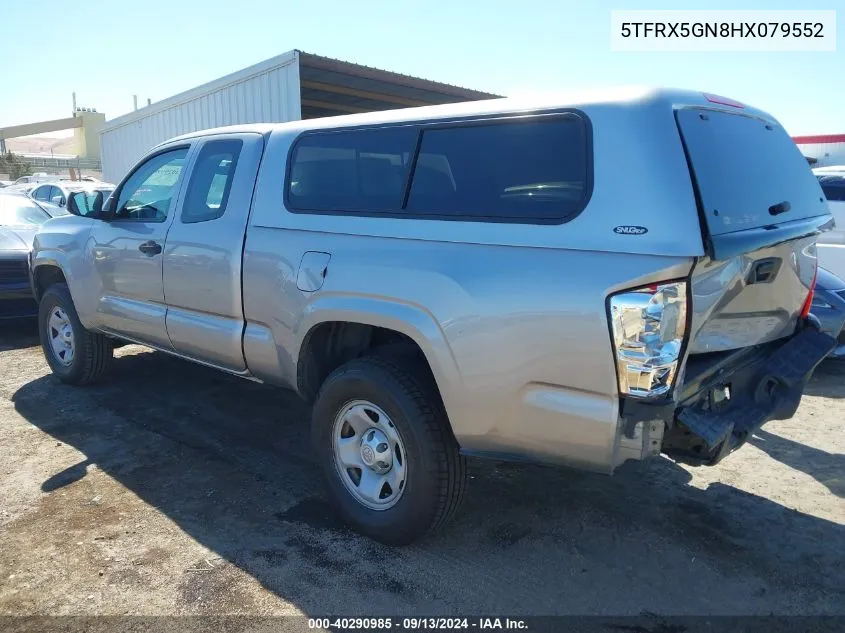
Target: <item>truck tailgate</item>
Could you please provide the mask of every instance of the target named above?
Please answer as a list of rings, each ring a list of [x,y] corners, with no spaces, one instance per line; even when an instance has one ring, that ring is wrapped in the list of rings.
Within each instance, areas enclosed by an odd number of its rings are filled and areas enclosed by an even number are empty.
[[[797,147],[778,123],[736,112],[705,108],[688,108],[676,110],[676,118],[684,143],[698,197],[704,236],[710,255],[699,260],[693,269],[691,282],[692,302],[690,353],[718,352],[753,346],[791,335],[814,281],[817,262],[815,246],[816,236],[830,218],[820,186]]]

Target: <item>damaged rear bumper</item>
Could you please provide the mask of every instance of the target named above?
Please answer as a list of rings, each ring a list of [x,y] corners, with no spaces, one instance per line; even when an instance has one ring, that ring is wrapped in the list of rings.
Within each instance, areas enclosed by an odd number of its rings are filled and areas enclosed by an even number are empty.
[[[815,368],[836,346],[836,339],[820,331],[811,316],[793,337],[762,348],[746,350],[709,364],[697,372],[689,372],[677,400],[651,403],[626,399],[621,405],[626,434],[640,433],[643,428],[652,428],[661,422],[663,427],[661,451],[679,462],[696,465],[713,465],[744,444],[753,432],[770,420],[787,419],[793,416],[798,406],[806,384]]]

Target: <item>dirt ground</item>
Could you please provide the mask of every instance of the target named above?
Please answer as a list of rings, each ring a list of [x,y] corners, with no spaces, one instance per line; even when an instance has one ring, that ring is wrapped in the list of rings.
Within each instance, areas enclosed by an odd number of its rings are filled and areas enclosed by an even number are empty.
[[[614,478],[542,467],[474,461],[466,504],[446,530],[409,548],[387,549],[342,528],[328,512],[308,444],[308,409],[292,394],[234,378],[137,347],[122,347],[111,378],[97,387],[76,389],[62,385],[48,373],[32,325],[0,328],[0,614],[156,615],[189,614],[392,614],[845,614],[845,364],[825,363],[818,370],[795,419],[768,424],[748,445],[715,468],[683,468],[664,458],[626,465]]]

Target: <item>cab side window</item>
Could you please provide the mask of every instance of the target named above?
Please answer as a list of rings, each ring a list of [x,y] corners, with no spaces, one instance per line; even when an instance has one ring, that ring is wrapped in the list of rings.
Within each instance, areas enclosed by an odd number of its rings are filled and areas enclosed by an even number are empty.
[[[188,148],[180,148],[157,154],[149,159],[133,172],[121,188],[115,211],[115,220],[151,222],[162,222],[166,220],[171,201],[185,164]]]
[[[225,213],[238,160],[243,144],[242,140],[217,140],[206,142],[201,149],[190,177],[180,220],[184,223],[193,223],[209,221],[222,217]]]

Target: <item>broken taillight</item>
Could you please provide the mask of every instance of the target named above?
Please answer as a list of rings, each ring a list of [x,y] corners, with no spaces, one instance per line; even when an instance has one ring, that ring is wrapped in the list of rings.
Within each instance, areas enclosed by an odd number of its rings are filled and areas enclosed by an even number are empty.
[[[611,296],[609,300],[609,308],[620,395],[648,398],[664,395],[672,389],[687,328],[687,281],[679,281],[647,286],[621,292]]]

